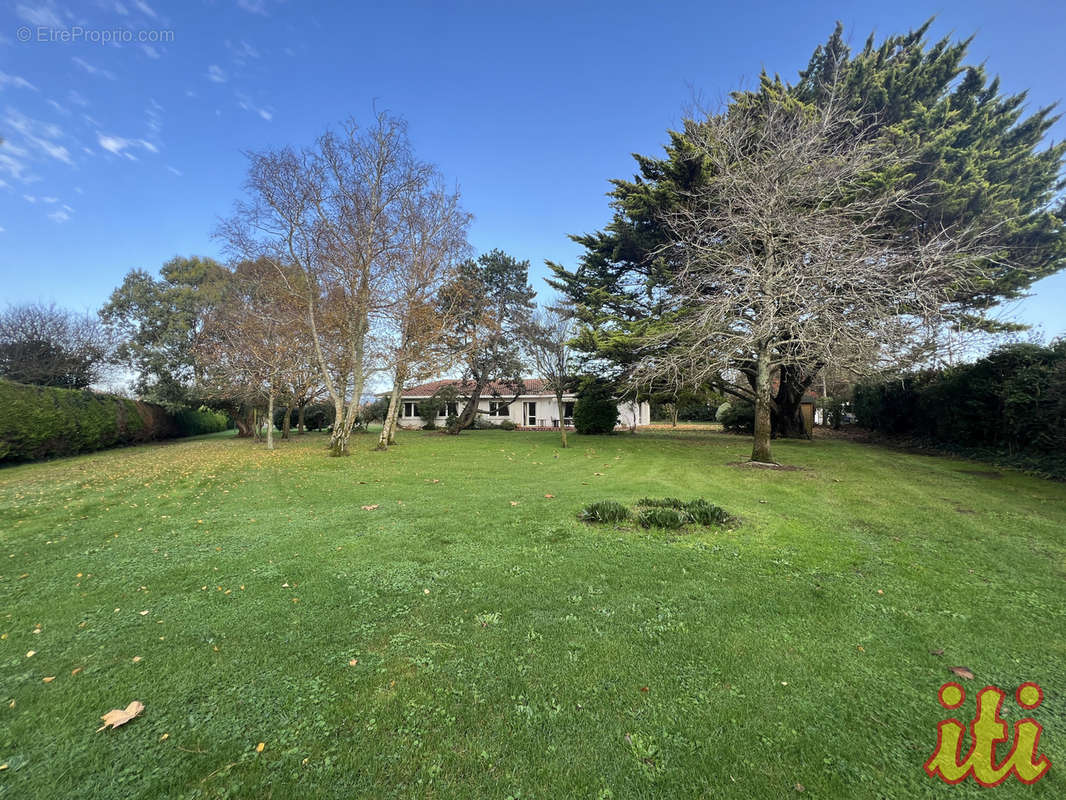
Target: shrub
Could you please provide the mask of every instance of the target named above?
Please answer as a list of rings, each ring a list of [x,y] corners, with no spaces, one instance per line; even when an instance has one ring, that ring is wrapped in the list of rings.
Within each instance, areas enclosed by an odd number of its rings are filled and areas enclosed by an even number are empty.
[[[220,432],[226,429],[229,421],[228,417],[224,414],[204,408],[198,409],[182,409],[173,414],[174,420],[179,436],[186,437]]]
[[[686,506],[685,502],[677,498],[665,498],[657,499],[645,497],[638,501],[637,505],[643,507],[654,507],[682,509]]]
[[[629,519],[631,515],[627,507],[615,501],[604,500],[592,503],[586,506],[579,514],[579,518],[586,522],[605,523],[623,522]]]
[[[160,406],[109,395],[97,394],[87,390],[74,390],[18,384],[0,380],[0,461],[27,461],[70,455],[122,445],[177,436],[180,432],[173,416]]]
[[[860,425],[883,433],[906,436],[954,448],[970,448],[997,451],[1012,459],[1019,457],[1021,466],[1027,457],[1038,467],[1048,466],[1047,456],[1059,457],[1066,448],[1066,339],[1059,339],[1047,347],[1031,344],[1015,344],[1000,348],[980,360],[940,371],[923,371],[880,383],[866,383],[856,386],[854,408]]]
[[[722,425],[724,430],[735,433],[754,434],[754,405],[746,401],[737,399],[724,404],[719,409],[716,418]]]
[[[417,412],[423,423],[422,430],[434,430],[439,413],[444,404],[444,400],[436,395],[435,395],[420,401],[417,405]]]
[[[685,505],[684,512],[692,522],[703,526],[722,525],[729,521],[729,515],[722,508],[710,503],[702,498],[698,498]]]
[[[683,512],[672,508],[654,507],[642,509],[637,520],[641,526],[646,528],[653,527],[672,530],[681,529],[688,521],[688,516]]]
[[[311,431],[328,429],[333,424],[335,415],[335,407],[330,403],[310,403],[305,407],[304,416],[305,429]]]
[[[514,431],[517,427],[516,423],[509,419],[505,419],[499,423],[498,427],[502,430],[509,431]]]
[[[578,393],[573,415],[574,430],[579,434],[594,435],[613,433],[618,420],[617,402],[612,395],[610,384],[601,381],[593,380],[586,383]]]

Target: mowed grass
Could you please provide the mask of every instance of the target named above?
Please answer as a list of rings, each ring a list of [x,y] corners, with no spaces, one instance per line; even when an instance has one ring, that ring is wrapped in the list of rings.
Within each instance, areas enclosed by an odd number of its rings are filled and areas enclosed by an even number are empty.
[[[843,441],[776,442],[774,453],[799,471],[765,471],[729,466],[749,454],[748,440],[716,432],[657,432],[573,439],[563,451],[552,433],[476,432],[456,437],[406,431],[388,454],[371,452],[371,437],[355,438],[352,458],[328,459],[319,434],[281,442],[275,453],[229,435],[107,452],[0,471],[0,762],[0,797],[21,798],[237,797],[242,798],[770,798],[803,797],[1066,797],[1066,486],[963,461],[907,454]],[[990,683],[1011,693],[1001,713],[1011,723],[1023,716],[1012,697],[1021,682],[1038,681],[1047,699],[1032,715],[1045,726],[1040,748],[1052,760],[1051,774],[1030,788],[1012,781],[992,790],[934,782],[921,769],[936,742],[937,691],[955,664],[975,672],[958,718],[971,719],[976,691]],[[631,503],[644,496],[704,497],[740,518],[738,527],[682,534],[585,525],[575,518],[584,503],[605,498]],[[144,715],[119,729],[96,732],[101,714],[134,700],[145,703]]]

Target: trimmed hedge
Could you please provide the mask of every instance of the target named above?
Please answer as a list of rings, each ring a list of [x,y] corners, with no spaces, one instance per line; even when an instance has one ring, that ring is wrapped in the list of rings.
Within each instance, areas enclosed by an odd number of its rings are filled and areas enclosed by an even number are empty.
[[[0,380],[0,462],[30,461],[69,455],[141,442],[224,430],[226,423],[225,415],[189,409],[172,415],[161,406],[88,391],[26,385]]]
[[[855,388],[854,409],[860,426],[893,436],[909,437],[966,454],[1000,460],[1064,478],[1066,443],[1066,340],[1058,340],[1046,347],[1021,343],[1000,348],[976,362],[940,371],[925,371],[887,382],[862,384]]]

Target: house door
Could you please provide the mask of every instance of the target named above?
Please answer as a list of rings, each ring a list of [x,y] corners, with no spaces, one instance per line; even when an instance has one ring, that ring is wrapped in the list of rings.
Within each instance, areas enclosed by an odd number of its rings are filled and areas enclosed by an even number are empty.
[[[536,409],[536,402],[525,402],[524,404],[526,423],[529,426],[537,426]]]

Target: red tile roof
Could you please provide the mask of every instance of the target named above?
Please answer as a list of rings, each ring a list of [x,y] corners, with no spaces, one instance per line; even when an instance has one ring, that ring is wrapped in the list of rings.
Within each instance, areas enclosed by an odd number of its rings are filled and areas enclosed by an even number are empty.
[[[437,380],[408,388],[402,392],[402,397],[429,397],[445,386],[455,386],[461,394],[468,394],[472,392],[475,384],[471,381],[461,382],[457,380]],[[515,393],[512,386],[499,382],[492,382],[483,388],[481,396],[486,398],[495,396],[506,397],[513,397]],[[538,395],[547,393],[544,387],[544,381],[540,379],[523,378],[524,391],[520,394],[527,395]]]

